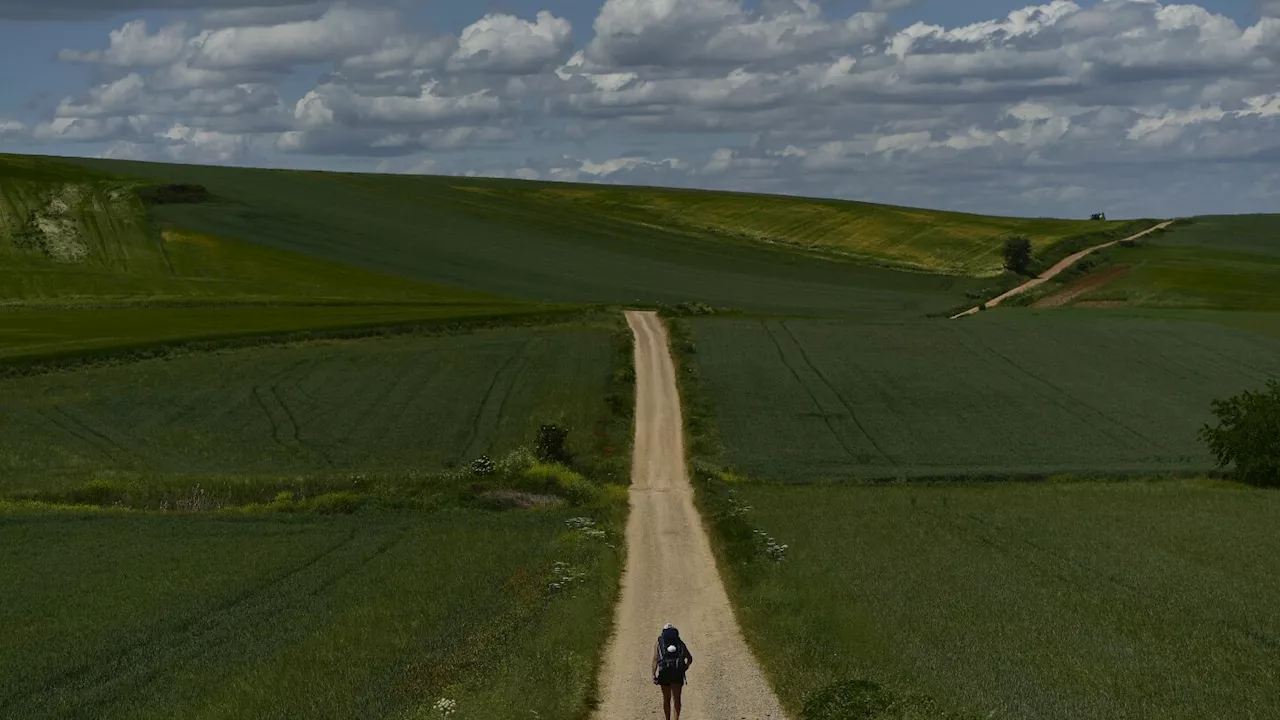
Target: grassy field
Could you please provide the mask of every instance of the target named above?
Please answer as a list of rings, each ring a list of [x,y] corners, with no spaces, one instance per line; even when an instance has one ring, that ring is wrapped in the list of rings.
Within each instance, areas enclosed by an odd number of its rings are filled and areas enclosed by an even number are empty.
[[[1127,224],[1119,221],[1099,222],[1038,218],[1006,218],[844,201],[715,192],[695,192],[661,189],[524,183],[500,186],[460,185],[472,192],[496,199],[505,205],[536,203],[552,214],[569,212],[620,219],[645,227],[657,226],[678,234],[705,235],[826,252],[871,264],[956,275],[993,276],[1003,272],[1002,242],[1012,234],[1031,237],[1035,251],[1042,254],[1069,237],[1115,230]]]
[[[482,329],[464,333],[327,341],[179,353],[143,361],[113,359],[72,369],[0,379],[0,584],[8,588],[0,615],[9,635],[0,650],[0,715],[27,718],[120,717],[337,717],[440,718],[433,705],[442,699],[457,701],[455,720],[513,717],[586,718],[593,702],[595,673],[617,590],[631,427],[630,342],[618,318],[550,325]],[[535,462],[528,449],[544,421],[568,426],[571,467]],[[496,460],[492,473],[478,473],[470,462],[484,454]]]
[[[0,156],[0,360],[37,359],[112,349],[263,334],[284,334],[312,330],[333,331],[374,326],[428,324],[549,312],[557,308],[348,267],[330,261],[158,223],[138,195],[142,183],[41,159]]]
[[[833,242],[763,242],[734,231],[698,226],[688,211],[679,222],[667,212],[614,201],[606,188],[587,202],[570,186],[479,179],[308,173],[91,161],[76,161],[95,169],[157,182],[190,182],[210,188],[220,202],[162,206],[151,209],[157,223],[207,235],[236,239],[427,282],[540,301],[579,303],[643,303],[697,301],[758,311],[806,314],[925,313],[955,306],[967,292],[987,287],[990,281],[929,272],[898,272],[868,265],[868,255],[835,253],[834,239],[845,235],[844,219],[820,231]],[[815,208],[848,207],[836,213],[871,213],[879,218],[861,226],[864,240],[899,223],[905,227],[888,244],[922,254],[951,216],[904,210],[899,218],[885,208],[793,199],[785,202]],[[1100,231],[1099,224],[993,220],[969,241],[982,253],[990,252],[1007,226],[1040,223],[1055,233]],[[674,203],[711,197],[741,208],[761,203],[755,196],[652,192],[648,195]],[[813,229],[790,221],[761,222],[762,232],[799,237]],[[903,267],[905,262],[882,258],[875,262]],[[934,270],[950,267],[940,260],[931,266]],[[957,216],[977,225],[979,217]]]
[[[813,320],[698,319],[691,322],[696,351],[692,358],[706,387],[712,417],[724,449],[723,462],[751,476],[787,482],[906,477],[1040,475],[1059,473],[1135,473],[1209,470],[1213,462],[1195,435],[1210,418],[1210,401],[1259,386],[1280,371],[1280,345],[1275,338],[1214,324],[1130,317],[1109,319],[1084,311],[1012,311],[986,313],[961,321],[859,323]]]
[[[591,698],[596,656],[607,635],[618,570],[618,555],[604,543],[565,526],[578,510],[489,512],[454,510],[326,516],[269,514],[235,517],[72,510],[17,511],[0,503],[0,583],[6,588],[0,616],[7,637],[0,647],[0,716],[29,718],[127,717],[132,718],[354,717],[439,718],[430,708],[442,697],[458,702],[455,719],[513,717],[583,718]],[[578,577],[560,590],[548,586],[558,578],[557,561]]]
[[[628,344],[621,330],[605,322],[545,327],[501,328],[449,335],[325,342],[202,353],[0,380],[0,492],[72,486],[99,476],[216,476],[431,472],[464,464],[486,453],[496,457],[533,441],[539,423],[557,422],[571,428],[570,447],[586,457],[605,452],[607,424],[630,421],[607,401]]]
[[[845,679],[868,679],[905,698],[932,697],[935,718],[948,710],[976,718],[1271,718],[1280,704],[1280,671],[1274,659],[1280,625],[1280,576],[1273,571],[1280,539],[1272,530],[1280,520],[1280,494],[1184,480],[1154,483],[912,484],[885,487],[736,485],[737,504],[753,508],[738,518],[788,547],[781,563],[764,556],[749,530],[727,566],[733,594],[747,632],[784,702],[797,714],[814,692]]]
[[[1101,304],[1111,309],[1118,307],[1170,309],[1209,309],[1231,311],[1280,312],[1280,218],[1279,214],[1195,218],[1193,223],[1178,225],[1132,247],[1113,247],[1091,261],[1089,267],[1100,267],[1099,274],[1118,267],[1119,277],[1077,297],[1074,301],[1088,306]],[[1090,277],[1077,273],[1045,289],[1040,295],[1050,294],[1074,283],[1089,283]]]

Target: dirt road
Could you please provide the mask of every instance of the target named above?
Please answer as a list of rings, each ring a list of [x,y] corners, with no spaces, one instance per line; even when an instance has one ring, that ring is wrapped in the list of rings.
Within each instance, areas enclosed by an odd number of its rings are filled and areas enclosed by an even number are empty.
[[[681,409],[665,327],[653,312],[627,312],[627,318],[636,338],[637,412],[626,563],[614,631],[601,678],[601,705],[595,716],[599,720],[645,720],[662,717],[660,690],[652,684],[650,671],[655,642],[664,622],[675,623],[696,659],[684,695],[685,720],[775,720],[786,717],[743,639],[716,567],[710,543],[693,503],[693,492],[685,466]]]
[[[1084,257],[1098,250],[1103,249],[1124,241],[1135,240],[1155,231],[1169,226],[1174,221],[1166,221],[1127,238],[1112,241],[1088,248],[1071,255],[1057,263],[1039,276],[1026,282],[979,306],[975,307],[951,317],[955,319],[974,314],[980,311],[982,307],[991,308],[997,306],[1010,297],[1024,293],[1058,275]]]

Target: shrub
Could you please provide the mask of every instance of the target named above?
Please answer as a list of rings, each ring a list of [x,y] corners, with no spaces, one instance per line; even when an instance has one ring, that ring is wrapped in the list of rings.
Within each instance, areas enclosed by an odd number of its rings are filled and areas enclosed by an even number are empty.
[[[306,503],[307,509],[318,513],[347,514],[354,513],[362,503],[360,496],[349,492],[335,492],[320,495]]]
[[[480,477],[492,475],[496,472],[496,463],[486,455],[482,456],[472,461],[471,466],[472,474]]]
[[[1247,392],[1229,399],[1213,401],[1213,412],[1220,424],[1215,428],[1205,424],[1200,433],[1221,468],[1235,465],[1232,474],[1236,479],[1249,484],[1275,487],[1280,485],[1280,382],[1273,380],[1268,382],[1266,392]]]
[[[1032,257],[1030,240],[1024,236],[1013,236],[1006,239],[1004,250],[1004,260],[1005,268],[1019,274],[1025,274],[1030,266]]]
[[[204,186],[189,184],[170,184],[141,187],[138,191],[139,198],[147,205],[200,203],[210,202],[214,197]]]
[[[568,430],[556,424],[544,424],[539,429],[535,445],[535,453],[539,460],[544,462],[569,463],[571,459],[567,446],[567,440]]]
[[[121,489],[109,480],[99,478],[91,480],[81,487],[74,490],[69,494],[72,502],[83,504],[98,505],[104,505],[122,493]]]
[[[596,500],[600,492],[598,487],[581,475],[563,466],[549,463],[539,463],[524,471],[524,477],[535,482],[539,489],[553,491],[575,504],[582,505],[591,503]]]

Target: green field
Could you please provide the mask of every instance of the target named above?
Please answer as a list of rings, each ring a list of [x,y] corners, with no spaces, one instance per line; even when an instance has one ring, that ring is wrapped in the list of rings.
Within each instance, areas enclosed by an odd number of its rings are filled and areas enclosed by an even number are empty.
[[[1084,302],[1116,302],[1135,307],[1213,309],[1236,311],[1280,311],[1280,231],[1280,215],[1197,217],[1193,223],[1179,226],[1133,248],[1115,248],[1106,259],[1108,263],[1127,266],[1129,270],[1124,276],[1080,298]]]
[[[904,477],[1041,475],[1067,472],[1130,473],[1209,470],[1213,461],[1195,437],[1215,399],[1260,386],[1280,371],[1280,343],[1273,338],[1211,324],[1135,318],[1107,319],[1082,311],[990,312],[962,321],[860,324],[812,320],[709,319],[692,321],[696,365],[706,385],[714,423],[724,447],[724,462],[748,475],[787,482]]]
[[[1280,552],[1280,494],[1190,481],[1154,483],[916,484],[886,487],[738,485],[738,502],[752,507],[745,520],[788,547],[782,563],[763,558],[728,563],[731,589],[747,632],[783,700],[795,714],[812,692],[843,679],[869,679],[905,697],[928,696],[941,708],[976,718],[1268,718],[1280,707],[1280,668],[1273,660],[1280,640],[1280,576],[1273,567]]]
[[[643,192],[499,180],[288,172],[81,160],[80,165],[152,182],[196,183],[214,192],[219,202],[158,206],[150,212],[157,223],[211,236],[235,239],[431,283],[538,301],[619,304],[693,301],[765,312],[842,314],[897,313],[916,315],[948,309],[991,281],[960,276],[962,267],[949,265],[947,243],[965,245],[964,253],[976,257],[997,251],[1006,231],[1045,228],[1045,244],[1066,233],[1100,233],[1100,224],[980,218],[820,201],[787,200],[801,208],[824,208],[810,223],[790,219],[780,206],[777,217],[751,220],[771,241],[698,224],[687,210],[680,221],[667,210],[615,199],[614,194]],[[881,256],[877,264],[927,266],[938,272],[897,272],[863,263],[869,255],[833,250],[857,225],[866,244],[880,243],[878,233],[891,227],[903,241],[889,243],[915,258]],[[662,204],[699,203],[708,198],[747,211],[761,203],[755,196],[643,191]],[[950,241],[944,229],[956,217],[968,224]],[[938,259],[921,259],[937,237]]]
[[[439,718],[429,709],[442,696],[458,702],[456,718],[583,717],[591,697],[597,651],[607,636],[618,567],[617,555],[602,542],[565,528],[574,510],[500,513],[452,510],[424,513],[364,513],[354,516],[278,515],[231,517],[114,512],[6,510],[0,502],[0,621],[6,633],[0,648],[0,716],[18,718],[173,718],[360,717]],[[565,562],[582,577],[565,590],[549,590],[556,562]],[[546,647],[558,647],[555,664],[546,662]]]
[[[610,326],[577,325],[497,329],[450,335],[327,342],[202,353],[0,380],[0,492],[71,486],[101,474],[203,476],[431,472],[462,465],[485,453],[497,457],[532,442],[539,423],[557,422],[571,428],[571,447],[586,457],[604,452],[606,425],[618,420],[605,398],[612,390],[614,368],[626,346]]]
[[[493,296],[345,266],[322,259],[184,229],[159,222],[139,197],[140,182],[40,159],[0,156],[0,360],[30,360],[117,349],[265,334],[279,335],[314,330],[330,332],[381,326],[433,324],[551,312],[561,308]]]
[[[0,378],[0,584],[10,589],[0,607],[0,621],[10,633],[0,651],[0,716],[40,718],[107,717],[440,717],[431,706],[443,697],[458,702],[455,720],[521,716],[585,718],[592,704],[599,652],[606,642],[620,568],[617,536],[624,513],[631,429],[630,342],[618,318],[583,318],[569,323],[172,352],[152,359],[108,358],[64,369]],[[529,451],[540,423],[567,426],[572,468],[533,463]],[[494,474],[477,475],[470,462],[485,454],[498,461]],[[597,524],[590,533],[566,522],[585,515]]]

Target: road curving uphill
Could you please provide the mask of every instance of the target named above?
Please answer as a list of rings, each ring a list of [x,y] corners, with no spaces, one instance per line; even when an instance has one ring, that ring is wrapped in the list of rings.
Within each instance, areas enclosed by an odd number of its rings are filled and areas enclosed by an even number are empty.
[[[1037,277],[1027,281],[993,299],[951,317],[952,320],[975,314],[984,308],[992,308],[998,306],[1005,300],[1011,297],[1022,294],[1046,282],[1072,266],[1081,259],[1094,252],[1124,242],[1133,241],[1149,234],[1168,227],[1174,221],[1166,221],[1126,238],[1115,240],[1082,250],[1065,258]]]
[[[684,697],[683,717],[700,720],[776,720],[787,717],[743,638],[717,569],[711,546],[693,502],[693,492],[685,464],[681,407],[665,327],[652,312],[627,312],[627,319],[636,339],[637,410],[630,513],[627,528],[627,561],[612,639],[601,678],[601,702],[595,716],[599,720],[637,720],[661,716],[661,695],[650,679],[650,664],[657,635],[665,622],[672,622],[680,629],[696,659]]]

